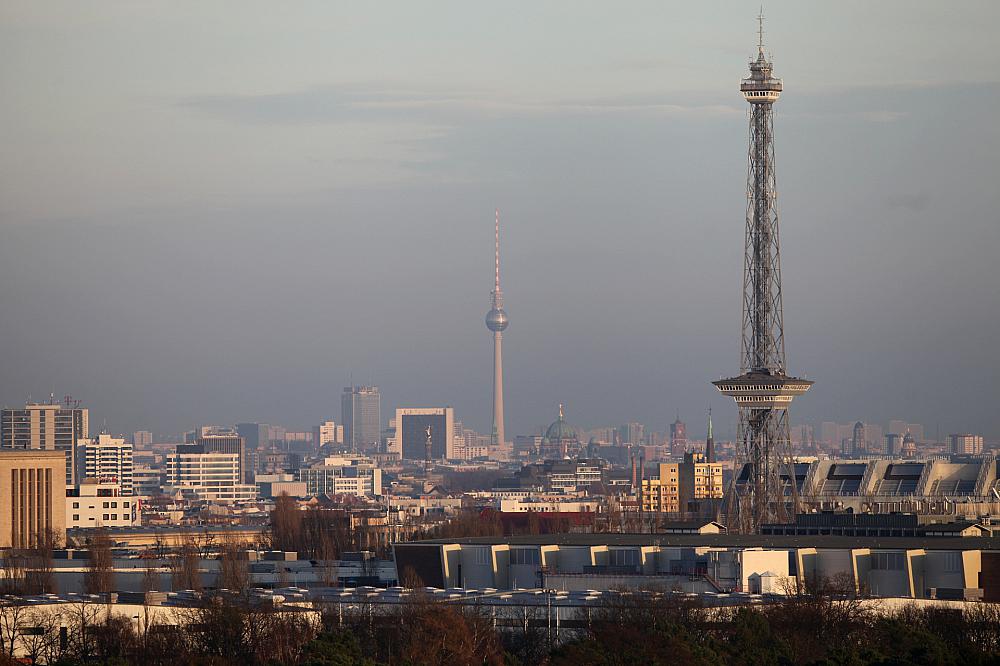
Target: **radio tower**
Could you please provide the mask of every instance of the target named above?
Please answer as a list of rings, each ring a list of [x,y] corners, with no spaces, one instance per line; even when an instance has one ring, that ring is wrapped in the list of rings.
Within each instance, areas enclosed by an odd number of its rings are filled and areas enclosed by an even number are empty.
[[[741,375],[713,382],[720,392],[734,398],[739,410],[736,463],[733,481],[726,498],[726,517],[731,528],[750,533],[757,532],[763,523],[787,521],[789,504],[794,508],[797,492],[790,457],[788,407],[794,397],[808,390],[813,382],[787,375],[784,344],[777,195],[775,182],[772,107],[782,91],[782,81],[772,76],[772,65],[765,56],[763,42],[763,15],[758,17],[758,57],[749,64],[750,76],[742,81],[740,89],[749,105],[749,157],[743,286]]]
[[[503,394],[502,351],[502,333],[509,324],[509,319],[503,308],[503,302],[500,284],[499,216],[499,211],[497,208],[495,227],[495,282],[492,294],[492,307],[486,316],[486,326],[493,332],[494,342],[494,356],[493,415],[492,443],[494,450],[505,443],[504,424]]]

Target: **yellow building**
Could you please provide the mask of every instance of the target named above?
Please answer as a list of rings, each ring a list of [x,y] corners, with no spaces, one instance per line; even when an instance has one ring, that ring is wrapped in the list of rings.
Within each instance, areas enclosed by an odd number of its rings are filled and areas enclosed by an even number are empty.
[[[685,453],[684,463],[662,463],[658,465],[658,475],[642,480],[642,510],[648,512],[677,513],[699,511],[703,500],[712,499],[719,499],[723,498],[722,463],[705,461],[702,453]]]
[[[65,540],[66,457],[62,451],[26,450],[0,451],[0,548],[28,548],[45,541],[47,531],[58,543]]]

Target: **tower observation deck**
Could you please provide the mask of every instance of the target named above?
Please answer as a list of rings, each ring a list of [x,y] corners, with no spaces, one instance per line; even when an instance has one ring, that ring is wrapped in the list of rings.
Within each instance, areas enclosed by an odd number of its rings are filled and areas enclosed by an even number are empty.
[[[813,382],[788,375],[786,369],[781,282],[779,230],[774,160],[773,125],[773,106],[783,90],[782,81],[773,76],[772,64],[764,54],[762,20],[759,16],[760,23],[757,58],[749,63],[750,76],[742,80],[740,89],[749,105],[749,140],[742,319],[741,372],[739,376],[713,382],[720,392],[734,398],[739,411],[736,469],[725,502],[726,519],[731,529],[755,533],[764,522],[784,522],[796,511],[797,490],[792,473],[782,474],[782,469],[791,463],[788,410],[791,401],[808,390]]]

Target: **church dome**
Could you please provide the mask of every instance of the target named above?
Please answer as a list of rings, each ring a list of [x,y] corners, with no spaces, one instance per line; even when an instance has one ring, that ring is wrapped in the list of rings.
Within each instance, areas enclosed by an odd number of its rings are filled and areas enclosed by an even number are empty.
[[[551,424],[546,431],[545,438],[552,442],[571,441],[579,441],[579,434],[576,428],[565,421],[562,405],[559,406],[559,418]]]

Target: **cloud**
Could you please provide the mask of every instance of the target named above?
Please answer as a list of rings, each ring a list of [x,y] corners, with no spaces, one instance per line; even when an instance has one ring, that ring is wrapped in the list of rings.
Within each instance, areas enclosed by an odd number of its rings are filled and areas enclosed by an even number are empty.
[[[459,120],[478,117],[515,117],[553,115],[623,115],[628,114],[713,116],[743,114],[744,110],[737,106],[710,102],[700,103],[680,103],[675,100],[689,96],[625,96],[582,99],[508,99],[496,96],[467,93],[424,94],[401,90],[397,91],[349,86],[315,88],[281,93],[191,96],[178,101],[179,106],[242,122],[286,124],[313,123],[332,123],[348,121],[449,120]]]

